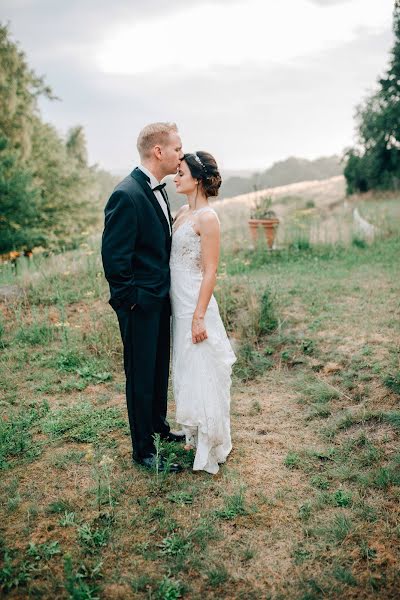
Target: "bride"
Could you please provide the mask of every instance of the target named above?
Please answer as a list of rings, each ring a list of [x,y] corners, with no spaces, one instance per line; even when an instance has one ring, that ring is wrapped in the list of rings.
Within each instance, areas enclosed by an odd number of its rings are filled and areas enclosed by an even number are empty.
[[[224,463],[232,448],[230,430],[230,400],[231,370],[235,357],[225,331],[213,293],[216,282],[220,241],[220,226],[216,212],[209,206],[208,199],[217,195],[221,180],[216,161],[208,152],[199,152],[191,154],[185,154],[174,180],[178,193],[186,194],[188,203],[179,210],[174,220],[170,263],[171,277],[172,333],[172,378],[176,407],[176,419],[186,436],[186,449],[195,448],[194,470],[204,470],[213,474],[218,472],[220,463]]]

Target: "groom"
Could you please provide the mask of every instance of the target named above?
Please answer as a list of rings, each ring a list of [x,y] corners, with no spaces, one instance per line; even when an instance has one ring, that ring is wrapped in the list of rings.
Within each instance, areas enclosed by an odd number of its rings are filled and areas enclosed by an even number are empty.
[[[167,175],[175,173],[183,156],[182,145],[176,125],[172,123],[154,123],[146,126],[140,133],[137,142],[141,164],[115,188],[105,208],[105,226],[102,239],[102,257],[105,276],[109,284],[111,296],[109,302],[117,314],[124,350],[124,366],[126,377],[126,398],[133,449],[133,461],[151,469],[156,467],[161,471],[166,469],[165,461],[159,458],[157,463],[154,436],[157,432],[162,439],[170,441],[183,441],[185,437],[171,432],[166,418],[170,347],[170,309],[169,294],[170,280],[169,261],[171,245],[172,221],[165,184],[158,183]],[[182,470],[179,464],[167,465],[170,471]]]

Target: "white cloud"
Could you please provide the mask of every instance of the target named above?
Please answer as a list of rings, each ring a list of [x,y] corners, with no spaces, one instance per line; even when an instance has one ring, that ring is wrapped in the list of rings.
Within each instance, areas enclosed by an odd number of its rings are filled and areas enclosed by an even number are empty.
[[[158,120],[174,120],[179,125],[186,150],[204,149],[212,151],[224,168],[265,168],[274,161],[293,154],[308,157],[339,152],[352,141],[354,126],[354,109],[385,68],[393,39],[391,31],[393,0],[350,0],[333,5],[332,0],[250,0],[244,9],[243,0],[214,0],[212,5],[201,0],[114,0],[111,13],[109,0],[69,0],[68,4],[50,0],[0,0],[5,18],[11,20],[11,30],[27,55],[29,65],[46,79],[62,102],[41,101],[43,116],[62,131],[78,123],[84,126],[87,137],[90,160],[119,171],[127,171],[136,161],[135,141],[138,132],[146,123]],[[100,69],[97,61],[111,40],[118,38],[117,31],[137,32],[140,38],[126,38],[127,46],[114,56],[111,73]]]
[[[124,74],[134,74],[164,70],[173,70],[184,74],[189,70],[205,70],[212,66],[241,66],[247,63],[270,64],[278,63],[284,64],[304,56],[317,53],[354,40],[362,27],[376,34],[390,26],[392,14],[392,0],[355,0],[351,3],[331,4],[323,8],[305,0],[281,0],[277,2],[270,0],[247,0],[229,6],[217,5],[207,2],[184,9],[179,12],[150,17],[143,21],[125,24],[113,29],[105,40],[100,43],[93,53],[99,69],[105,73]]]

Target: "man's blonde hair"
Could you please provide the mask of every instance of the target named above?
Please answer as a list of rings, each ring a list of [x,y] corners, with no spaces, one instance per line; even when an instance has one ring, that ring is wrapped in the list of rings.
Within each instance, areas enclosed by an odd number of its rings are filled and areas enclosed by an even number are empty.
[[[137,148],[141,159],[149,158],[151,153],[152,148],[156,145],[161,145],[166,143],[171,132],[177,132],[178,130],[176,123],[162,122],[158,122],[147,125],[143,128],[139,134],[137,141]]]

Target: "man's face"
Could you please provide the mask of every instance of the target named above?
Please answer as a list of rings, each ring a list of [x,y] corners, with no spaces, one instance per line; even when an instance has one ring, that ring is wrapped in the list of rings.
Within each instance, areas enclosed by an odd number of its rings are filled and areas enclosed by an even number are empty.
[[[171,132],[167,143],[161,147],[161,162],[160,166],[162,166],[164,172],[164,176],[170,174],[175,174],[180,164],[180,162],[183,157],[182,147],[182,143],[179,135],[175,132]]]

